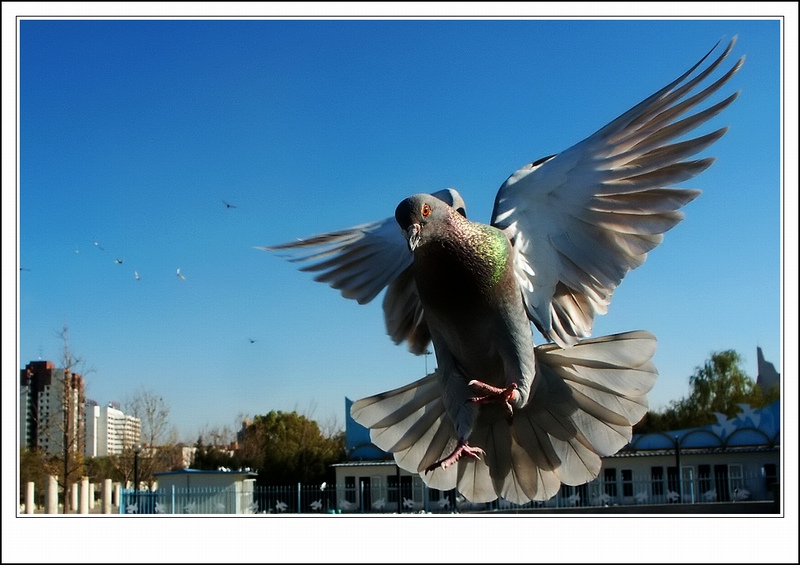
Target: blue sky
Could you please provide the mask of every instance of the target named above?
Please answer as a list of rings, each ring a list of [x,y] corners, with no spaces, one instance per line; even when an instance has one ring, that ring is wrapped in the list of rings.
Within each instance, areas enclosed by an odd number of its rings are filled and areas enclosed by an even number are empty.
[[[150,14],[302,13],[319,8],[298,3],[169,3],[61,4],[3,3],[3,369],[4,459],[13,444],[16,372],[32,359],[58,359],[63,347],[57,336],[67,323],[72,350],[84,359],[89,396],[99,402],[122,401],[143,387],[165,397],[182,438],[192,440],[202,428],[235,425],[238,415],[297,409],[321,420],[343,420],[344,401],[398,386],[424,375],[425,361],[392,344],[385,334],[379,300],[359,307],[283,260],[253,248],[386,217],[410,193],[454,187],[465,197],[471,219],[488,221],[496,189],[518,166],[576,143],[687,69],[719,39],[740,36],[730,60],[746,54],[746,64],[724,91],[742,90],[739,100],[703,131],[730,124],[730,132],[705,153],[719,160],[689,185],[705,191],[642,267],[628,276],[616,292],[608,315],[597,319],[595,335],[646,328],[657,335],[660,376],[650,400],[657,408],[688,393],[688,376],[714,351],[733,348],[745,356],[745,369],[755,378],[757,345],[777,367],[787,361],[787,398],[796,398],[797,337],[796,4],[614,3],[337,4],[324,9],[344,13],[430,14],[547,12],[558,15],[601,7],[604,16],[647,9],[658,15],[693,12],[703,19],[398,21],[22,21],[16,29],[10,12],[115,14],[124,9]],[[238,549],[262,560],[265,549],[293,558],[341,554],[355,560],[351,522],[328,521],[314,544],[274,543],[297,538],[296,522],[271,520],[271,542]],[[573,544],[563,521],[537,520],[537,556],[592,553],[619,534],[618,520],[597,521]],[[698,549],[761,559],[772,546],[728,543],[734,523],[706,521],[698,543],[660,545],[660,553],[696,558]],[[786,39],[788,158],[786,194],[781,187],[781,29],[778,20],[734,17],[744,11],[771,16],[789,11]],[[426,560],[451,557],[460,547],[429,535],[432,522],[404,520],[401,532],[421,541],[404,547],[404,556],[423,551]],[[131,550],[154,559],[192,549],[171,543],[175,529],[140,520],[142,543]],[[385,522],[360,520],[359,545],[386,552]],[[470,560],[496,561],[496,546],[470,543]],[[208,540],[220,539],[217,520],[192,520],[192,537],[208,524]],[[781,245],[786,246],[788,294],[781,291]],[[670,532],[685,524],[687,536],[697,536],[695,521],[669,521]],[[236,534],[248,527],[263,537],[263,523],[239,521]],[[41,533],[21,526],[14,540]],[[632,538],[625,549],[649,552]],[[463,520],[458,523],[462,539],[472,534]],[[132,535],[129,524],[115,521],[124,536]],[[738,520],[750,538],[754,523]],[[116,553],[119,536],[105,534]],[[4,486],[15,481],[4,464]],[[39,556],[61,545],[37,546]],[[217,547],[202,543],[203,558]],[[474,534],[486,535],[481,519]],[[727,10],[734,18],[712,19]],[[788,339],[781,341],[784,314]]]
[[[73,352],[82,358],[88,397],[102,403],[126,400],[142,387],[165,397],[181,439],[192,441],[204,428],[236,425],[238,416],[297,410],[323,422],[344,423],[344,400],[381,392],[423,376],[426,361],[393,344],[385,334],[379,299],[360,307],[278,257],[253,248],[387,217],[405,195],[452,186],[461,192],[473,220],[488,221],[496,189],[519,165],[568,148],[683,72],[719,40],[739,35],[730,62],[745,54],[747,62],[723,93],[742,90],[740,98],[702,131],[730,124],[730,132],[704,154],[719,158],[711,168],[685,185],[703,189],[703,195],[685,208],[686,218],[619,288],[607,315],[597,319],[595,335],[647,328],[660,340],[655,360],[661,375],[651,395],[651,407],[660,408],[688,393],[688,376],[715,351],[733,348],[744,356],[747,373],[756,378],[756,346],[779,368],[781,359],[780,25],[778,21],[188,21],[21,21],[19,43],[19,266],[19,350],[19,368],[38,358],[59,361],[63,346],[58,334],[66,323]]]

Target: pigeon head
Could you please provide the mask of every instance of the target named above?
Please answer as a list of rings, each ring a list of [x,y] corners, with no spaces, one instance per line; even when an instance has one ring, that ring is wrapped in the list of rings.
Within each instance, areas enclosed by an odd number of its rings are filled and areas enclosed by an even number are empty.
[[[399,204],[395,211],[395,219],[406,237],[410,251],[414,251],[436,227],[448,223],[454,215],[466,217],[464,201],[454,189],[447,189],[434,195],[430,194],[418,194],[408,197]]]

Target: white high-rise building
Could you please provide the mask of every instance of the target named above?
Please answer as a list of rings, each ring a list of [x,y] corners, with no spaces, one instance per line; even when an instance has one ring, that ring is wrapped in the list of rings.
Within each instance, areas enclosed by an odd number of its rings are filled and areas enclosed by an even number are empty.
[[[129,448],[140,442],[141,430],[140,419],[125,414],[112,404],[102,407],[94,403],[87,403],[86,410],[86,434],[85,457],[98,457],[121,454],[125,448]]]

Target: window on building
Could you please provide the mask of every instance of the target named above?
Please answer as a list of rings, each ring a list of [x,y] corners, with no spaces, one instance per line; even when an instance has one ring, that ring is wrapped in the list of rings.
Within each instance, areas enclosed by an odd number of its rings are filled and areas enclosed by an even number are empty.
[[[603,476],[603,483],[604,493],[609,496],[613,499],[617,497],[617,473],[616,468],[605,468]]]
[[[711,466],[708,464],[698,465],[698,486],[699,494],[705,500],[712,501],[717,499],[712,495],[716,494],[712,492],[714,488],[713,483],[713,478],[711,474]]]
[[[633,484],[633,474],[632,470],[628,469],[623,469],[621,473],[623,497],[632,497],[634,489]]]
[[[356,501],[355,476],[345,476],[345,498],[348,502],[355,503]]]
[[[673,493],[680,494],[681,492],[678,468],[675,466],[667,467],[667,484],[668,494]],[[675,495],[671,495],[673,496],[669,496],[669,502],[679,502],[680,499],[675,497]]]
[[[664,476],[663,471],[663,467],[651,467],[651,494],[654,496],[664,496],[664,486],[663,482]]]
[[[762,475],[764,479],[765,489],[768,495],[772,492],[773,486],[774,484],[778,483],[777,468],[775,464],[765,464],[762,468]]]
[[[717,489],[718,500],[723,501],[730,501],[730,494],[728,478],[728,465],[724,464],[716,464],[713,468],[715,489]]]
[[[729,480],[729,492],[733,495],[745,488],[743,475],[742,464],[732,464],[728,466]]]

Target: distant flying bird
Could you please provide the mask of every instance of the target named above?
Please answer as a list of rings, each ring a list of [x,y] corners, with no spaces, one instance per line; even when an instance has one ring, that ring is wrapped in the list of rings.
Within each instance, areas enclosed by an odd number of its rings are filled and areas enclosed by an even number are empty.
[[[732,104],[738,93],[695,113],[696,107],[721,88],[743,64],[741,59],[711,85],[698,87],[731,52],[735,38],[717,59],[709,60],[716,46],[687,72],[592,135],[560,153],[539,159],[515,171],[497,191],[490,224],[468,221],[464,200],[453,188],[406,198],[396,208],[392,218],[261,249],[288,253],[291,261],[312,261],[302,270],[319,271],[317,278],[363,305],[385,290],[383,309],[387,332],[396,344],[406,341],[411,351],[421,356],[432,341],[438,367],[432,374],[403,387],[356,401],[350,415],[370,431],[372,443],[393,454],[399,467],[418,474],[431,489],[456,489],[472,502],[491,502],[499,497],[516,504],[552,498],[563,484],[584,484],[599,476],[602,457],[613,454],[632,440],[632,426],[647,413],[647,397],[658,375],[652,360],[657,340],[650,332],[636,331],[590,339],[595,315],[606,314],[613,293],[628,272],[644,263],[648,253],[662,242],[663,234],[683,219],[680,209],[698,196],[700,191],[673,187],[703,172],[714,159],[689,159],[721,138],[727,127],[688,140],[685,136]],[[531,323],[552,343],[534,347]]]
[[[310,504],[311,509],[315,511],[319,511],[322,507],[322,499],[314,501]]]
[[[256,340],[251,338],[248,338],[249,342],[252,344],[256,342]]]
[[[97,240],[94,240],[93,244],[94,242],[95,247],[102,251],[105,251],[105,249],[101,246]]]
[[[666,498],[671,502],[675,502],[679,500],[680,496],[677,492],[669,490],[667,493]]]
[[[579,493],[573,493],[575,494],[571,495],[566,499],[570,506],[577,506],[579,503],[581,498]]]
[[[416,506],[415,500],[403,497],[403,504],[402,502],[403,507],[409,509],[413,510]]]
[[[140,279],[140,275],[139,277],[138,271],[134,271],[135,280],[139,281]]]
[[[246,509],[248,513],[253,514],[257,514],[259,505],[257,501],[255,501],[249,504],[248,504]]]
[[[126,513],[129,514],[134,514],[138,512],[138,504],[134,503],[135,504],[128,504],[126,507]]]
[[[184,505],[184,512],[188,514],[195,513],[196,509],[196,503],[194,502],[190,502]]]
[[[178,268],[176,273],[178,278],[182,280],[186,280],[185,276],[181,274],[180,269],[181,268]]]
[[[285,510],[289,507],[288,506],[285,502],[279,501],[278,500],[275,507],[277,511],[282,512],[287,511]]]
[[[226,208],[230,209],[232,208],[236,208],[236,206],[231,204],[224,200],[223,201],[224,205],[225,203]]]
[[[23,267],[19,267],[19,271],[31,271],[31,269]]]
[[[647,491],[645,490],[644,490],[637,493],[634,498],[637,503],[642,504],[648,501],[649,496]]]
[[[115,263],[120,264],[124,263],[123,262],[123,260],[118,258],[116,260],[115,258]]]
[[[383,510],[385,507],[385,500],[384,498],[380,498],[371,503],[371,507],[372,509],[379,510]]]
[[[323,491],[324,491],[327,485],[327,483],[323,481],[320,486],[320,490]]]
[[[451,507],[450,506],[450,500],[447,498],[441,498],[438,502],[438,507],[442,509]]]

